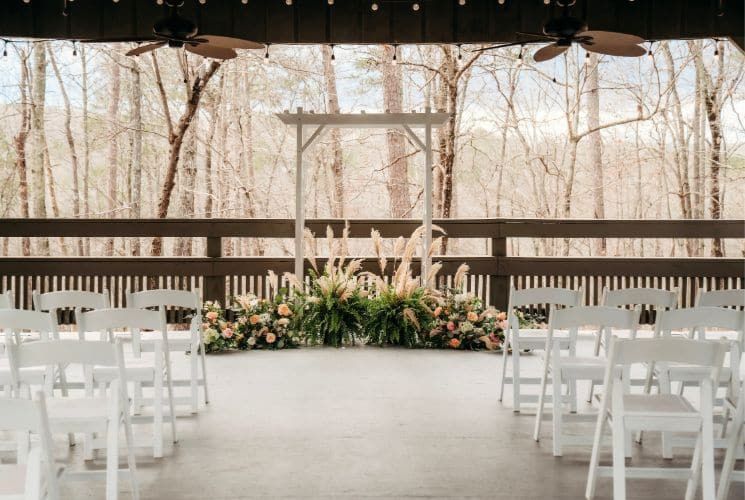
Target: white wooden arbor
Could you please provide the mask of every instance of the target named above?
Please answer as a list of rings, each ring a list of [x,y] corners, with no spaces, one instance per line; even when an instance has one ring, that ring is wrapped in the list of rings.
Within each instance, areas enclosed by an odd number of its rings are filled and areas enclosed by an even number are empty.
[[[408,135],[425,153],[425,163],[424,208],[423,223],[425,227],[422,256],[422,276],[426,276],[431,260],[428,254],[432,239],[432,206],[433,184],[432,129],[443,126],[451,116],[446,112],[432,112],[428,106],[423,113],[374,113],[344,114],[320,114],[304,112],[302,107],[298,107],[296,113],[284,112],[276,115],[284,124],[296,127],[296,210],[295,237],[295,274],[301,281],[303,278],[305,210],[303,164],[303,153],[330,128],[372,128],[399,129]],[[424,140],[420,138],[414,129],[424,129]],[[306,128],[314,130],[305,140]]]

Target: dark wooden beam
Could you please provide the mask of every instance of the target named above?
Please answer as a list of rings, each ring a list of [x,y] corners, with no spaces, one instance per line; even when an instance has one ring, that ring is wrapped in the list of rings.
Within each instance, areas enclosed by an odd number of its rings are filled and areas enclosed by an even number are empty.
[[[273,44],[315,43],[364,44],[391,43],[486,43],[518,41],[517,31],[539,32],[551,9],[538,0],[507,0],[503,6],[494,0],[468,0],[465,6],[459,6],[457,0],[420,0],[422,7],[417,13],[411,9],[411,2],[379,0],[380,10],[372,12],[369,0],[340,0],[330,7],[325,0],[296,0],[290,7],[282,0],[251,0],[245,6],[237,0],[209,0],[202,6],[195,0],[186,0],[181,13],[196,20],[202,33],[232,36]],[[46,0],[3,0],[0,4],[0,35],[6,37],[69,39],[101,41],[141,40],[152,38],[151,28],[155,21],[165,15],[166,9],[152,0],[77,0],[69,3],[69,15],[62,16],[63,1]],[[648,40],[729,37],[742,46],[743,34],[743,0],[723,0],[722,16],[718,10],[719,0],[578,0],[578,11],[586,4],[586,18],[591,29],[618,31],[636,34]]]

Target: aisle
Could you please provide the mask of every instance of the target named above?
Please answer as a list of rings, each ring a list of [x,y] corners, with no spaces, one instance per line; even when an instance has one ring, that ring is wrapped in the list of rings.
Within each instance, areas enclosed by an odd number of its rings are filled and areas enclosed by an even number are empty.
[[[583,497],[589,450],[570,449],[562,459],[552,458],[550,438],[537,445],[531,438],[533,417],[515,414],[495,401],[497,364],[495,354],[370,348],[334,349],[319,348],[279,352],[249,352],[208,357],[212,403],[197,416],[179,420],[180,442],[173,454],[156,463],[143,452],[138,453],[143,499],[336,498],[382,497],[387,498],[421,497],[430,498],[577,499]],[[684,483],[647,481],[629,488],[629,498],[659,500],[683,498]],[[100,491],[75,484],[66,486],[66,498],[100,498]],[[643,455],[657,459],[658,439],[649,439]],[[610,498],[610,481],[601,481],[598,498]],[[742,485],[733,488],[733,498],[742,498]],[[690,459],[681,453],[678,465]]]

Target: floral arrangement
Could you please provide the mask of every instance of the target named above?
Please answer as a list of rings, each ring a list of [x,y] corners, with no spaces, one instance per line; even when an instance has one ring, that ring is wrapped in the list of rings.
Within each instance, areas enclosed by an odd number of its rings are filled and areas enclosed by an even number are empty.
[[[204,303],[202,312],[203,324],[202,336],[205,349],[207,353],[238,349],[242,339],[241,335],[236,333],[234,324],[225,320],[224,312],[219,302],[215,301],[208,301]]]
[[[269,272],[269,283],[275,297],[271,300],[258,298],[252,294],[238,296],[234,298],[234,310],[238,319],[235,326],[240,336],[239,347],[245,349],[268,349],[272,350],[296,347],[302,342],[302,334],[296,328],[294,302],[290,301],[285,291],[278,288],[278,280],[274,272]]]
[[[507,327],[507,315],[492,308],[484,308],[482,301],[475,295],[463,291],[464,281],[469,269],[466,264],[462,264],[457,271],[454,280],[454,287],[446,289],[443,293],[442,304],[433,310],[434,326],[430,331],[425,343],[426,347],[478,350],[485,348],[491,350],[499,349],[504,339],[504,331]]]
[[[294,275],[287,275],[295,291],[295,295],[300,304],[297,310],[300,322],[310,343],[339,347],[348,343],[355,344],[357,335],[362,329],[363,318],[366,312],[366,304],[365,300],[367,293],[361,286],[361,260],[353,260],[346,262],[348,247],[348,227],[345,228],[340,242],[336,242],[332,228],[327,227],[327,240],[329,255],[327,263],[320,273],[314,256],[308,258],[312,268],[310,272],[310,285],[307,291]],[[315,236],[306,228],[305,236],[306,244],[312,249],[315,245]],[[307,255],[313,255],[312,251]]]
[[[368,274],[375,280],[368,304],[368,317],[364,327],[370,343],[380,345],[390,344],[411,347],[423,345],[423,333],[429,330],[434,320],[433,309],[437,304],[439,296],[432,286],[436,275],[441,268],[441,264],[434,264],[430,270],[423,286],[420,281],[412,277],[411,264],[415,252],[422,239],[424,227],[419,227],[411,236],[407,243],[403,238],[399,238],[394,246],[392,264],[395,270],[390,283],[386,283],[383,279],[388,262],[383,252],[383,242],[378,231],[372,230],[371,237],[375,248],[380,270],[380,276]],[[440,241],[435,241],[429,251],[438,245]]]

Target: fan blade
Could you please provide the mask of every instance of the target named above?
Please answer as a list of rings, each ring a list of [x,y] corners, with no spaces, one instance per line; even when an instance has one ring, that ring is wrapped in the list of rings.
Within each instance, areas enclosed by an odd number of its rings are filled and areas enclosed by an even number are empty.
[[[190,52],[204,57],[218,59],[231,59],[236,57],[237,53],[233,49],[206,44],[186,44],[185,49]]]
[[[638,57],[643,56],[647,52],[645,48],[635,44],[624,45],[618,44],[605,44],[596,42],[592,44],[582,43],[581,46],[588,51],[606,55],[625,57]]]
[[[201,38],[206,40],[211,45],[225,48],[240,49],[264,49],[264,45],[256,42],[242,39],[222,36],[210,35],[199,35]]]
[[[554,40],[559,38],[557,37],[540,33],[521,32],[517,32],[515,33],[519,36],[524,36],[536,38],[546,40]]]
[[[522,45],[533,43],[537,42],[511,42],[513,43],[508,43],[491,46],[482,48],[473,49],[468,52],[477,52],[488,51],[488,50],[504,48],[513,46]]]
[[[554,58],[564,53],[569,47],[567,46],[560,46],[556,44],[552,44],[545,46],[534,53],[533,58],[536,62],[543,62]]]
[[[166,45],[166,42],[157,42],[137,47],[131,50],[126,53],[127,56],[138,56],[144,53],[146,53],[164,46]]]
[[[645,41],[643,38],[633,35],[624,33],[604,31],[586,31],[575,34],[576,37],[591,37],[595,43],[610,45],[610,44],[617,45],[624,45],[639,44]]]

